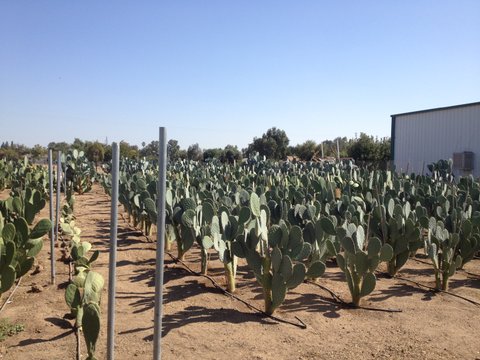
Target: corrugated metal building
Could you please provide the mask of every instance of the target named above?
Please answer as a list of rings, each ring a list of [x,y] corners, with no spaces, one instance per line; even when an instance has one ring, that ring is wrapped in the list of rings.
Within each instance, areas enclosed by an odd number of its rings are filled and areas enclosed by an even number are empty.
[[[480,177],[480,102],[418,111],[391,115],[392,121],[391,137],[392,151],[392,157],[396,170],[400,172],[414,172],[419,174],[428,172],[427,165],[442,159],[452,159],[455,176],[472,174],[476,177]]]

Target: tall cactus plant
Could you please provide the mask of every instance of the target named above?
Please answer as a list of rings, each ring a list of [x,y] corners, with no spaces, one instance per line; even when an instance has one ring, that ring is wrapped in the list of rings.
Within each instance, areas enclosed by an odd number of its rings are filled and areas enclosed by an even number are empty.
[[[457,249],[460,239],[459,233],[451,233],[446,229],[444,223],[431,217],[429,235],[425,245],[428,256],[431,259],[435,274],[436,286],[437,290],[448,290],[448,282],[450,277],[454,275],[456,269],[460,268],[462,264],[462,259],[461,255],[457,254]]]
[[[307,275],[313,277],[320,276],[325,269],[320,266],[315,265],[310,268],[308,273],[304,264],[299,261],[309,257],[311,250],[311,245],[303,240],[301,227],[295,226],[289,227],[282,219],[278,225],[273,225],[267,229],[268,217],[266,208],[260,205],[260,200],[257,194],[252,193],[250,199],[250,206],[253,217],[253,226],[243,234],[238,235],[233,244],[233,253],[240,258],[245,258],[249,267],[253,270],[255,277],[262,287],[263,291],[266,314],[272,314],[283,303],[288,289],[293,289],[302,283]]]
[[[349,290],[352,298],[352,302],[354,306],[359,306],[361,298],[370,294],[374,289],[376,285],[376,278],[374,273],[381,261],[389,261],[393,256],[393,248],[388,244],[382,244],[378,238],[374,237],[366,239],[363,227],[360,224],[358,227],[353,224],[349,224],[346,228],[340,227],[337,228],[337,236],[343,249],[343,253],[338,253],[336,257],[337,263],[340,268],[345,274]]]

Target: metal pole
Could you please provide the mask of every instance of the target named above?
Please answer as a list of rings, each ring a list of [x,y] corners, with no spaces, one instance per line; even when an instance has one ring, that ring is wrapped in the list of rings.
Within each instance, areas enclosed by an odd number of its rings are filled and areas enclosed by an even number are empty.
[[[321,154],[323,160],[324,157],[324,152],[323,141],[321,144]]]
[[[160,126],[159,131],[159,180],[157,186],[158,201],[157,206],[157,238],[156,261],[155,284],[155,300],[154,323],[154,360],[160,360],[161,358],[162,315],[163,291],[164,270],[163,266],[164,262],[164,250],[165,228],[165,203],[166,181],[166,165],[167,161],[166,140],[166,129]]]
[[[112,186],[111,199],[110,251],[109,256],[109,274],[108,297],[108,316],[107,339],[107,360],[114,360],[115,315],[116,277],[117,247],[118,208],[119,180],[119,157],[118,144],[113,142],[112,147],[112,159],[111,182]]]
[[[58,241],[59,220],[60,214],[60,204],[61,200],[60,196],[61,178],[61,151],[57,151],[57,178],[56,205],[56,209],[55,230],[55,243],[59,242]]]
[[[340,152],[339,141],[337,137],[337,153],[338,161],[340,161]]]
[[[51,283],[55,285],[55,271],[54,236],[54,228],[53,223],[54,225],[53,212],[53,163],[52,156],[53,158],[53,153],[52,149],[48,149],[48,160],[49,182],[49,207],[50,219],[52,226],[50,232],[50,241],[51,263]]]

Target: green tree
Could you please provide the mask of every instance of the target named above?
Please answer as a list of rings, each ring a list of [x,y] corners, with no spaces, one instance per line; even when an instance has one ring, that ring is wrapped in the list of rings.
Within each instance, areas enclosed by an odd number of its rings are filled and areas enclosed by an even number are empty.
[[[86,150],[86,155],[89,161],[90,161],[94,162],[96,167],[98,166],[98,162],[102,162],[104,159],[105,151],[104,146],[97,141],[96,142],[89,144]]]
[[[53,150],[54,153],[58,152],[56,151],[60,151],[64,154],[66,154],[70,148],[70,146],[68,143],[64,142],[51,142],[48,144],[48,148]]]
[[[150,160],[158,159],[158,157],[159,141],[151,141],[150,143],[145,145],[145,142],[142,142],[143,146],[143,147],[139,152],[140,156],[146,158]],[[167,154],[168,152],[168,144],[167,146]]]
[[[44,147],[38,144],[36,144],[31,150],[32,159],[35,160],[40,160],[41,158],[45,158],[47,155],[47,149]]]
[[[390,160],[390,141],[388,138],[384,138],[381,140],[376,139],[372,136],[370,136],[364,133],[361,133],[359,138],[355,140],[349,148],[349,156],[353,158],[357,161],[363,162],[374,163],[382,162]]]
[[[121,141],[119,145],[120,149],[120,157],[123,157],[131,159],[135,159],[139,157],[139,153],[138,146],[134,145],[130,145],[129,143],[125,141]]]
[[[177,140],[171,139],[170,139],[167,144],[167,153],[168,159],[172,162],[177,161],[179,158],[180,160],[180,147]]]
[[[206,161],[210,161],[214,159],[218,159],[219,160],[221,159],[224,153],[222,149],[220,148],[212,148],[210,149],[205,149],[203,152],[203,160]]]
[[[238,148],[237,146],[231,145],[227,145],[222,152],[221,159],[222,162],[234,163],[234,161],[237,161],[242,159],[242,154]]]
[[[283,130],[273,127],[268,130],[263,134],[261,138],[254,138],[252,143],[248,145],[247,154],[257,152],[261,155],[265,156],[270,159],[279,160],[285,159],[288,151],[289,140],[286,134]]]
[[[312,160],[312,159],[317,152],[317,145],[315,141],[311,140],[308,140],[303,143],[296,146],[293,150],[294,155],[298,156],[301,160],[308,161]]]
[[[79,151],[83,151],[85,152],[87,148],[87,143],[78,138],[74,138],[74,140],[71,146],[73,148],[78,150]]]
[[[187,158],[190,160],[194,160],[199,161],[203,160],[203,152],[198,143],[196,143],[194,144],[189,146],[187,150]]]

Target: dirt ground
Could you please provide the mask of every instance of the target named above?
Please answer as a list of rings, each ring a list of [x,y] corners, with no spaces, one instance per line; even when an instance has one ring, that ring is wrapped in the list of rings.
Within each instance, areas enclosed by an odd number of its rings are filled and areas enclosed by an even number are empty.
[[[403,280],[380,277],[374,292],[364,300],[363,305],[383,309],[398,309],[402,312],[383,312],[348,308],[333,302],[329,293],[312,284],[305,283],[288,293],[285,303],[274,314],[279,317],[297,323],[296,316],[307,325],[306,329],[261,317],[239,301],[225,295],[207,279],[189,274],[181,264],[176,264],[166,255],[162,354],[164,359],[382,359],[480,359],[480,307],[448,294],[434,293]],[[25,325],[24,331],[0,343],[0,359],[76,359],[76,338],[72,330],[72,320],[65,319],[68,309],[64,301],[64,290],[68,275],[68,266],[57,260],[57,286],[50,285],[49,244],[45,239],[45,245],[39,257],[40,273],[26,275],[0,316]],[[151,359],[153,351],[153,323],[155,244],[120,218],[118,234],[116,320],[116,359]],[[77,224],[82,230],[82,238],[91,242],[101,253],[95,269],[108,280],[108,248],[110,216],[110,200],[97,184],[91,193],[76,197]],[[475,260],[451,279],[451,292],[480,301],[480,270],[480,260]],[[237,296],[261,308],[263,302],[260,288],[245,265],[240,263]],[[432,286],[433,274],[431,266],[411,259],[399,275]],[[318,283],[334,291],[346,300],[350,298],[342,274],[336,267],[329,266],[326,275]],[[102,328],[97,351],[98,359],[106,359],[106,337],[107,293],[105,289],[102,304]],[[211,274],[220,284],[224,284],[222,265],[213,260]],[[195,270],[199,270],[198,253],[192,250],[186,257],[186,263]],[[41,216],[48,217],[48,209],[43,209]],[[0,301],[1,305],[8,298],[8,292]],[[85,349],[82,338],[83,360]]]

